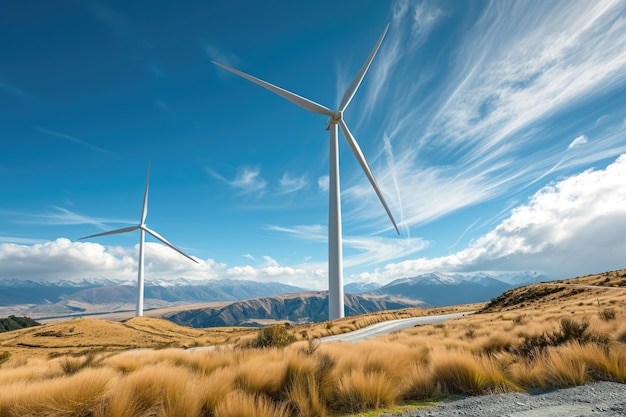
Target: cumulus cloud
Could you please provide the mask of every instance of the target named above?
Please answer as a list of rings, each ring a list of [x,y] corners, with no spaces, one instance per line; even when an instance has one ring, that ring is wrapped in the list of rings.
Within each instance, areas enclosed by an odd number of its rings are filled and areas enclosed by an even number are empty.
[[[0,279],[32,280],[38,281],[73,280],[104,277],[116,280],[136,280],[138,261],[138,247],[107,246],[90,242],[73,242],[66,238],[59,238],[55,240],[30,245],[10,243],[0,243]],[[216,262],[212,259],[196,259],[199,264],[194,264],[166,246],[159,243],[145,242],[145,274],[148,281],[152,279],[174,279],[182,277],[190,279],[235,279],[280,282],[310,288],[317,288],[322,284],[316,271],[298,267],[282,266],[270,256],[263,256],[265,262],[257,266],[246,265],[229,267],[225,264]]]
[[[567,149],[570,150],[574,148],[579,147],[587,143],[588,142],[588,138],[584,135],[579,135],[581,136],[576,137],[569,145]]]
[[[434,258],[422,258],[390,264],[372,273],[361,274],[355,278],[385,282],[398,277],[413,276],[420,273],[436,271],[452,272],[536,270],[559,277],[569,277],[625,267],[623,261],[626,250],[626,187],[626,153],[604,170],[589,170],[545,187],[532,196],[529,202],[512,210],[510,216],[488,233],[470,243],[468,247],[452,255]]]
[[[603,169],[590,169],[546,186],[534,194],[527,203],[514,208],[508,217],[489,232],[471,242],[466,248],[447,256],[430,258],[424,257],[387,264],[373,271],[346,276],[346,281],[387,282],[393,279],[427,272],[538,271],[558,277],[567,277],[622,268],[626,244],[626,153]],[[22,279],[47,280],[104,277],[115,279],[134,279],[137,272],[137,247],[106,246],[90,242],[72,242],[64,237],[54,241],[31,244],[0,243],[0,277],[4,279]],[[283,265],[267,254],[255,265],[228,266],[210,259],[198,259],[199,264],[192,263],[162,244],[148,242],[146,246],[146,278],[163,279],[184,277],[192,279],[215,279],[224,278],[282,282],[307,288],[325,289],[327,276],[326,262],[306,262],[296,265]],[[346,269],[385,263],[401,257],[408,258],[428,247],[429,242],[418,239],[402,239],[365,236],[344,236],[345,249],[355,253],[343,258]],[[272,226],[267,228],[321,244],[327,240],[327,229],[321,224],[288,228]]]

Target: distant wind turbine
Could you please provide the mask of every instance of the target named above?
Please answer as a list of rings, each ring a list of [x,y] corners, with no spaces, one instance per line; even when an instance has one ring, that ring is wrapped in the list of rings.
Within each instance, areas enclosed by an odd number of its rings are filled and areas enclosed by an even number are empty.
[[[325,115],[331,117],[325,129],[330,131],[330,164],[329,187],[329,225],[328,229],[329,237],[329,320],[344,317],[343,271],[342,264],[342,237],[339,168],[338,143],[338,125],[340,126],[344,136],[387,213],[397,233],[399,234],[398,227],[367,162],[357,142],[343,119],[343,113],[353,98],[380,46],[389,27],[388,24],[362,67],[344,94],[338,110],[334,111],[326,107],[274,85],[220,63],[211,61],[216,65],[263,87],[299,106],[314,113]]]
[[[140,229],[139,259],[138,270],[138,291],[136,311],[136,316],[143,316],[144,292],[144,250],[145,232],[146,232],[187,258],[196,263],[198,263],[196,260],[189,256],[158,233],[152,230],[146,226],[145,221],[147,216],[148,202],[148,197],[150,170],[150,163],[148,167],[140,224],[138,225],[82,237],[79,239],[84,239],[107,235],[125,233]]]

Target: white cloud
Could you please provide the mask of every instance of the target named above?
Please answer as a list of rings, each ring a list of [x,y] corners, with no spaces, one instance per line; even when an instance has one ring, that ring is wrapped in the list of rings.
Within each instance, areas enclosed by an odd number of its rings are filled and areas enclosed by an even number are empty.
[[[84,140],[62,133],[43,128],[38,126],[34,126],[35,129],[47,135],[63,139],[70,142],[75,143],[88,148],[94,151],[105,154],[111,154],[111,152],[107,150],[94,145]]]
[[[280,187],[279,193],[289,193],[296,192],[308,186],[308,182],[305,176],[297,177],[293,177],[286,171],[281,178],[279,182],[281,189]]]
[[[318,178],[318,186],[321,191],[328,191],[329,189],[329,177],[330,176],[326,175]]]
[[[568,277],[622,268],[626,266],[623,261],[626,250],[626,196],[626,153],[604,170],[589,170],[543,188],[530,199],[529,203],[518,207],[512,211],[510,216],[490,232],[472,242],[467,248],[452,255],[435,258],[422,258],[390,264],[372,273],[365,273],[350,279],[376,280],[384,283],[398,277],[413,276],[424,272],[491,271],[507,271],[536,270],[559,277]]]
[[[234,53],[215,42],[205,41],[207,40],[201,40],[200,42],[204,51],[211,60],[224,64],[231,67],[238,67],[242,60]],[[219,70],[217,66],[215,66],[216,73],[221,77],[229,77],[232,75],[225,71]]]
[[[588,170],[546,186],[532,196],[528,202],[512,210],[509,216],[492,230],[469,244],[466,248],[448,256],[412,259],[388,264],[371,272],[346,276],[346,282],[361,281],[385,283],[393,279],[428,272],[514,271],[531,270],[562,277],[567,277],[623,268],[626,246],[626,153],[604,169]],[[0,243],[0,278],[5,279],[30,279],[37,280],[78,279],[96,277],[134,279],[137,272],[137,247],[106,246],[89,242],[72,242],[64,237],[54,241],[25,245]],[[167,247],[158,243],[148,242],[146,246],[146,279],[171,279],[182,277],[193,279],[208,279],[231,278],[281,282],[309,288],[326,289],[326,262],[305,262],[298,265],[282,265],[271,256],[265,255],[261,264],[256,266],[242,265],[228,266],[210,259],[198,259],[199,264],[192,263]],[[426,248],[429,242],[419,239],[405,239],[364,236],[344,236],[345,250],[356,253],[344,258],[346,268],[366,267],[408,257]],[[320,224],[288,228],[272,226],[267,228],[321,244],[326,242],[328,229]]]
[[[587,143],[588,142],[588,138],[584,135],[579,135],[581,136],[576,137],[569,145],[567,149],[570,150],[574,148],[579,147]]]
[[[250,194],[254,193],[258,194],[262,194],[265,190],[267,186],[267,181],[260,176],[260,169],[256,167],[249,167],[243,166],[238,169],[234,179],[230,180],[217,173],[210,168],[206,168],[206,171],[215,178],[239,190],[240,194]]]
[[[4,243],[23,244],[29,244],[44,243],[48,241],[44,239],[37,239],[20,237],[8,236],[0,236],[0,242]]]
[[[626,151],[623,133],[603,127],[594,131],[593,146],[585,146],[585,152],[570,153],[566,158],[562,152],[571,142],[571,133],[566,130],[572,119],[581,117],[580,109],[607,93],[621,90],[626,84],[626,34],[626,3],[610,1],[518,2],[506,7],[499,3],[485,3],[475,24],[458,40],[451,33],[450,48],[442,56],[442,61],[426,62],[420,59],[423,55],[411,49],[412,17],[429,15],[415,10],[429,3],[396,1],[392,11],[392,26],[365,82],[353,113],[361,114],[363,124],[375,113],[380,116],[377,122],[379,133],[369,135],[377,139],[373,158],[371,147],[362,146],[394,215],[401,214],[404,226],[419,226],[464,208],[518,191],[547,175],[553,178],[616,156]],[[348,197],[342,201],[345,218],[372,225],[379,232],[392,230],[365,178],[344,172],[342,178],[349,181],[342,191]],[[430,30],[434,30],[451,13],[443,9]],[[393,160],[386,151],[385,135],[393,140]],[[601,113],[613,118],[623,118],[622,108],[617,115],[609,109]],[[590,112],[588,123],[592,125],[598,118]]]
[[[15,222],[25,224],[49,225],[53,226],[58,225],[75,225],[88,224],[93,225],[103,230],[109,229],[106,223],[132,224],[136,224],[136,221],[121,219],[117,219],[94,217],[84,215],[61,207],[53,206],[53,211],[44,213],[2,213],[12,215],[19,218]]]
[[[413,20],[411,31],[414,38],[419,38],[428,34],[436,25],[443,16],[442,10],[434,5],[427,2],[419,2],[414,5],[413,14],[412,16]]]

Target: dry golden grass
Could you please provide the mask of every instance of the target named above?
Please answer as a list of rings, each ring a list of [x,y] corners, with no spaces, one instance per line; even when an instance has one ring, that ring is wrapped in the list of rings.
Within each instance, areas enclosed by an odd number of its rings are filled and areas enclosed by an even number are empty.
[[[70,354],[79,355],[91,352],[115,352],[138,348],[160,349],[170,347],[181,348],[212,345],[235,344],[255,337],[256,330],[248,328],[222,328],[196,329],[177,325],[169,321],[155,318],[138,317],[124,322],[118,322],[87,318],[75,319],[0,334],[0,351],[8,351],[13,357],[54,356]]]
[[[606,275],[581,278],[583,283],[539,284],[515,290],[488,307],[485,312],[434,325],[423,325],[360,343],[339,343],[317,344],[303,340],[317,334],[325,335],[363,326],[389,318],[427,313],[421,310],[382,313],[307,326],[292,326],[288,330],[302,340],[282,349],[248,349],[229,346],[238,340],[244,346],[257,332],[250,329],[190,329],[153,319],[133,319],[126,323],[114,323],[84,319],[19,331],[0,339],[0,350],[11,350],[12,357],[0,366],[0,416],[103,416],[125,417],[148,416],[289,416],[322,417],[394,405],[409,400],[431,399],[454,394],[466,395],[576,385],[596,380],[607,380],[626,383],[626,290],[622,288],[590,288],[588,282],[606,284]],[[125,352],[118,351],[134,347],[188,346],[200,343],[225,345],[212,350],[191,351],[174,348]],[[608,274],[608,284],[621,283],[623,271]],[[428,313],[452,311],[432,308]],[[52,347],[45,347],[49,337]],[[30,348],[30,354],[19,353]]]

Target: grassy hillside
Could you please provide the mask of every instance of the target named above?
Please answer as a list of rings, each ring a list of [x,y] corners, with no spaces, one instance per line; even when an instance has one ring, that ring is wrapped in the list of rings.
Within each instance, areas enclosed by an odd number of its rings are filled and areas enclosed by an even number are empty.
[[[300,341],[280,349],[232,348],[229,343],[248,344],[258,331],[250,329],[186,329],[160,320],[134,319],[126,323],[113,323],[94,320],[78,320],[0,334],[0,352],[10,349],[11,357],[0,366],[0,416],[68,415],[111,416],[331,416],[452,395],[467,395],[577,385],[596,380],[608,380],[626,383],[626,289],[621,282],[626,270],[608,273],[548,284],[537,284],[509,292],[480,307],[480,313],[438,324],[420,326],[360,343],[318,343],[304,339],[348,330],[395,315],[416,314],[416,310],[355,317],[307,326],[290,326],[287,330]],[[157,346],[196,341],[221,341],[223,347],[211,350],[166,349],[119,353],[118,348],[153,344]],[[32,343],[45,337],[54,338],[29,348],[19,344]],[[29,349],[38,354],[30,358],[16,348]],[[38,332],[61,332],[58,336],[51,334],[35,336]],[[74,354],[57,356],[65,348]]]

